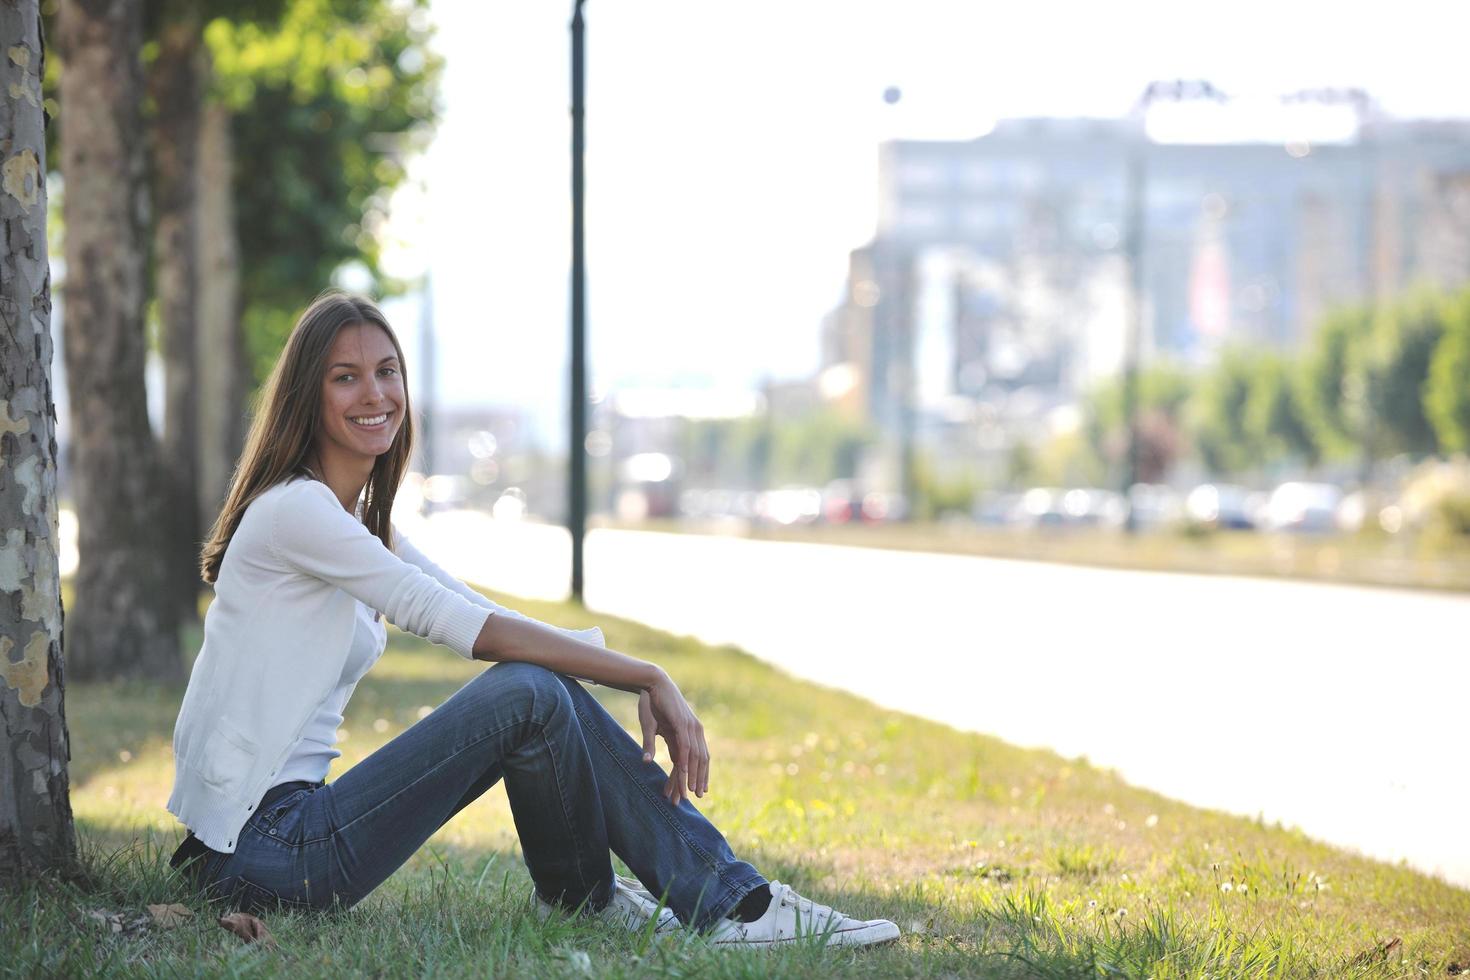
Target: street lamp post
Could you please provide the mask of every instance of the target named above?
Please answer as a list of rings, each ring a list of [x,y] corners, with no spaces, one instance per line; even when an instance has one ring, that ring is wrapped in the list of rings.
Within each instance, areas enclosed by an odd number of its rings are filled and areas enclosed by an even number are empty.
[[[1144,291],[1143,254],[1145,249],[1148,138],[1146,124],[1149,107],[1156,101],[1206,100],[1223,103],[1227,97],[1209,82],[1180,80],[1168,82],[1154,81],[1147,86],[1133,107],[1130,117],[1134,125],[1128,139],[1126,154],[1126,213],[1127,231],[1125,245],[1129,274],[1126,327],[1123,396],[1123,414],[1127,440],[1127,453],[1123,489],[1126,508],[1125,529],[1130,534],[1138,529],[1132,501],[1132,488],[1139,482],[1140,456],[1140,436],[1138,414],[1140,365],[1143,343]]]
[[[571,26],[572,212],[572,262],[570,292],[570,432],[568,448],[568,520],[572,549],[571,592],[573,601],[583,602],[583,549],[587,508],[586,419],[587,386],[585,354],[586,312],[585,291],[584,208],[585,94],[585,22],[583,16],[584,0],[575,0]]]
[[[1122,490],[1125,503],[1125,531],[1131,534],[1138,529],[1132,501],[1132,488],[1139,480],[1139,439],[1137,411],[1139,365],[1143,324],[1144,279],[1142,265],[1145,208],[1147,135],[1145,126],[1148,101],[1153,88],[1152,84],[1140,99],[1132,115],[1136,132],[1129,132],[1126,154],[1126,231],[1125,250],[1130,283],[1126,294],[1127,310],[1122,414],[1126,431],[1126,463]]]

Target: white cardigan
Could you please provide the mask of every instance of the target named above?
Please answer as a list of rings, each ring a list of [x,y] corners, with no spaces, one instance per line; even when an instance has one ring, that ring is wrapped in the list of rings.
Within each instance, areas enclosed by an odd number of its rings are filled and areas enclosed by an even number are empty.
[[[174,732],[175,782],[166,808],[215,851],[233,852],[242,828],[341,675],[354,627],[354,598],[379,611],[396,627],[448,646],[467,659],[488,615],[497,613],[527,619],[476,593],[425,557],[395,527],[392,552],[340,503],[331,489],[319,481],[295,478],[269,489],[249,505],[225,553],[204,625],[204,642],[193,667]],[[604,646],[601,630],[561,631],[582,641]]]

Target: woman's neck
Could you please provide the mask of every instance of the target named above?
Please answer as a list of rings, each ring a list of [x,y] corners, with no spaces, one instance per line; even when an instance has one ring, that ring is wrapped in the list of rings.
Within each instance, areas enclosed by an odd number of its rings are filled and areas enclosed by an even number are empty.
[[[317,477],[328,486],[349,513],[355,513],[357,503],[372,472],[375,459],[370,457],[356,458],[343,458],[338,454],[323,452],[319,447],[310,458],[312,467]]]

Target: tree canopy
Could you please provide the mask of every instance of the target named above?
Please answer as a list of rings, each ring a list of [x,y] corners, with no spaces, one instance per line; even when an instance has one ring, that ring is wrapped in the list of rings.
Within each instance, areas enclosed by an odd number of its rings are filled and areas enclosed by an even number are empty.
[[[438,114],[436,92],[443,62],[429,48],[430,30],[422,1],[409,6],[380,0],[293,0],[275,24],[219,18],[205,26],[204,35],[214,66],[213,92],[234,112],[235,184],[245,330],[258,379],[273,361],[296,314],[345,263],[358,262],[380,293],[400,285],[383,278],[377,232],[386,218],[391,192],[405,179],[405,158],[425,141]]]

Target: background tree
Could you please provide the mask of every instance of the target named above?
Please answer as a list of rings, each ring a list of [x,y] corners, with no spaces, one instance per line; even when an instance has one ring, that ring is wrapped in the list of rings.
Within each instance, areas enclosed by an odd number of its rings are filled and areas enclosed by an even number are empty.
[[[143,371],[144,349],[145,253],[142,216],[143,138],[139,108],[144,89],[139,53],[142,36],[142,0],[62,0],[57,18],[64,67],[59,84],[66,262],[64,333],[72,422],[72,478],[79,520],[79,568],[76,579],[76,604],[68,633],[68,660],[77,676],[141,675],[173,681],[182,673],[177,635],[178,605],[168,592],[169,578],[159,530],[166,486],[146,410]]]
[[[1444,332],[1440,301],[1434,294],[1421,290],[1401,300],[1376,321],[1366,354],[1368,406],[1375,421],[1375,448],[1384,453],[1432,454],[1438,448],[1434,430],[1426,414],[1424,400],[1431,360]]]
[[[1184,412],[1195,380],[1188,372],[1172,364],[1160,363],[1141,371],[1138,378],[1139,480],[1147,483],[1164,481],[1176,462],[1183,446]],[[1105,470],[1103,480],[1112,487],[1121,484],[1127,463],[1128,433],[1124,412],[1122,379],[1113,379],[1096,388],[1083,402],[1083,432]]]
[[[863,424],[848,419],[832,409],[821,408],[792,417],[777,419],[772,429],[772,461],[771,478],[773,482],[818,485],[837,479],[850,479],[856,477],[863,452],[876,441],[875,435]]]
[[[0,787],[0,887],[39,869],[73,867],[77,855],[68,786],[69,737],[65,717],[57,521],[55,416],[50,379],[52,348],[50,325],[51,303],[46,227],[45,136],[41,101],[44,49],[37,1],[0,4],[0,46],[7,53],[0,62],[0,218],[7,236],[0,262],[0,314],[6,326],[0,337],[0,551]]]
[[[1260,449],[1247,422],[1247,408],[1260,358],[1235,348],[1222,352],[1219,362],[1200,382],[1190,407],[1194,443],[1207,469],[1218,475],[1235,475],[1243,473],[1258,463]]]
[[[246,404],[254,382],[240,320],[241,303],[239,245],[235,228],[234,174],[235,170],[231,112],[212,98],[203,108],[200,137],[196,206],[199,275],[197,316],[196,379],[199,389],[209,394],[199,402],[197,437],[197,503],[200,527],[211,525],[221,506],[246,433]]]
[[[257,381],[269,370],[299,310],[348,262],[357,263],[379,293],[403,286],[381,275],[378,233],[387,215],[390,193],[403,181],[405,159],[425,141],[437,116],[436,93],[443,62],[429,48],[430,32],[422,1],[406,5],[385,0],[292,0],[276,25],[220,18],[207,25],[204,35],[214,64],[214,97],[232,112],[237,223],[244,329]]]
[[[1302,372],[1297,363],[1279,354],[1267,353],[1256,358],[1245,410],[1249,442],[1260,450],[1262,463],[1300,461],[1315,467],[1321,455],[1304,407]]]
[[[1470,452],[1470,290],[1465,290],[1445,301],[1442,311],[1444,326],[1443,334],[1431,360],[1429,375],[1424,391],[1425,412],[1432,424],[1440,446],[1450,452]]]
[[[1357,353],[1366,342],[1372,326],[1371,313],[1365,308],[1342,308],[1330,313],[1318,327],[1303,360],[1300,379],[1303,412],[1317,445],[1331,458],[1344,458],[1359,450],[1368,436],[1370,425],[1365,404],[1367,383],[1361,371],[1362,356]]]
[[[200,4],[184,0],[150,4],[149,35],[154,38],[154,53],[147,68],[147,90],[152,110],[148,119],[148,157],[150,161],[153,222],[154,291],[165,370],[165,411],[161,448],[170,497],[160,534],[169,544],[170,594],[178,601],[181,618],[194,617],[199,586],[197,561],[202,519],[197,507],[199,464],[199,399],[197,393],[199,283],[197,190],[198,156],[207,65],[201,37]]]

